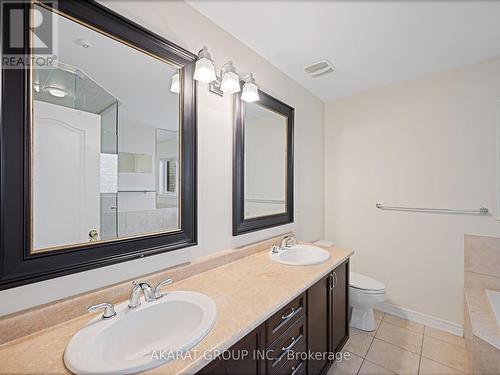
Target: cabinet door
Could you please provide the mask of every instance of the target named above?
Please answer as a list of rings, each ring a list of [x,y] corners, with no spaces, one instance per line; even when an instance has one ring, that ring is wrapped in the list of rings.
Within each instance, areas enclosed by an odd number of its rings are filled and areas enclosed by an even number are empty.
[[[234,345],[223,354],[223,358],[229,358],[227,359],[218,358],[196,374],[201,375],[264,375],[265,371],[265,362],[261,355],[258,354],[259,351],[263,352],[265,345],[265,324],[262,324]]]
[[[330,342],[331,338],[329,333],[331,328],[330,325],[330,295],[331,295],[329,286],[330,278],[330,274],[328,274],[307,290],[307,309],[308,339],[308,348],[310,353],[328,353],[330,350]],[[311,356],[308,362],[309,374],[314,375],[325,373],[329,366],[329,362],[326,355],[322,358],[315,358]]]
[[[349,262],[347,261],[336,268],[332,273],[332,282],[333,286],[332,293],[332,349],[336,352],[340,351],[349,337],[349,323],[348,319],[349,313],[349,296],[348,292],[349,284]]]

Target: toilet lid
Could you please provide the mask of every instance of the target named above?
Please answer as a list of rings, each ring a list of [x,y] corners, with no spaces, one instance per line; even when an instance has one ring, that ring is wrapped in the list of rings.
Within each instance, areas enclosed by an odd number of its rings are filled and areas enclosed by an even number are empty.
[[[362,274],[354,272],[350,272],[350,286],[359,289],[374,291],[380,291],[385,290],[385,285],[382,283],[374,279]]]

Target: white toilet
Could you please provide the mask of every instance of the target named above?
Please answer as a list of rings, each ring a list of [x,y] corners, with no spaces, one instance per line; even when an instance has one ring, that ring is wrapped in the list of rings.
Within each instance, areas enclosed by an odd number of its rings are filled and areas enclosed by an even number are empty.
[[[374,279],[362,274],[354,272],[350,272],[350,283],[349,287],[350,295],[350,303],[352,308],[351,315],[350,326],[365,331],[372,331],[376,329],[373,308],[376,304],[386,301],[385,285],[382,283]]]

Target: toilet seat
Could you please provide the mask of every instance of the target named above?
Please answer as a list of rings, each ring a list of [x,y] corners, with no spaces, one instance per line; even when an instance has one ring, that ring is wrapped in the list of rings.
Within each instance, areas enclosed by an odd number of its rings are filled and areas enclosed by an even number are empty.
[[[350,272],[350,287],[357,290],[358,292],[366,294],[384,294],[386,288],[384,284],[379,281],[362,274],[354,272]]]

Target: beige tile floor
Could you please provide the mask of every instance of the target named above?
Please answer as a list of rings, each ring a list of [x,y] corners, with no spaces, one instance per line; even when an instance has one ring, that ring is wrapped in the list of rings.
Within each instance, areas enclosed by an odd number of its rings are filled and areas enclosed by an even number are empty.
[[[350,359],[334,363],[327,375],[383,375],[387,374],[444,375],[469,374],[464,339],[448,333],[394,316],[376,311],[377,329],[373,332],[365,332],[351,328],[350,338],[343,350],[350,353]]]

